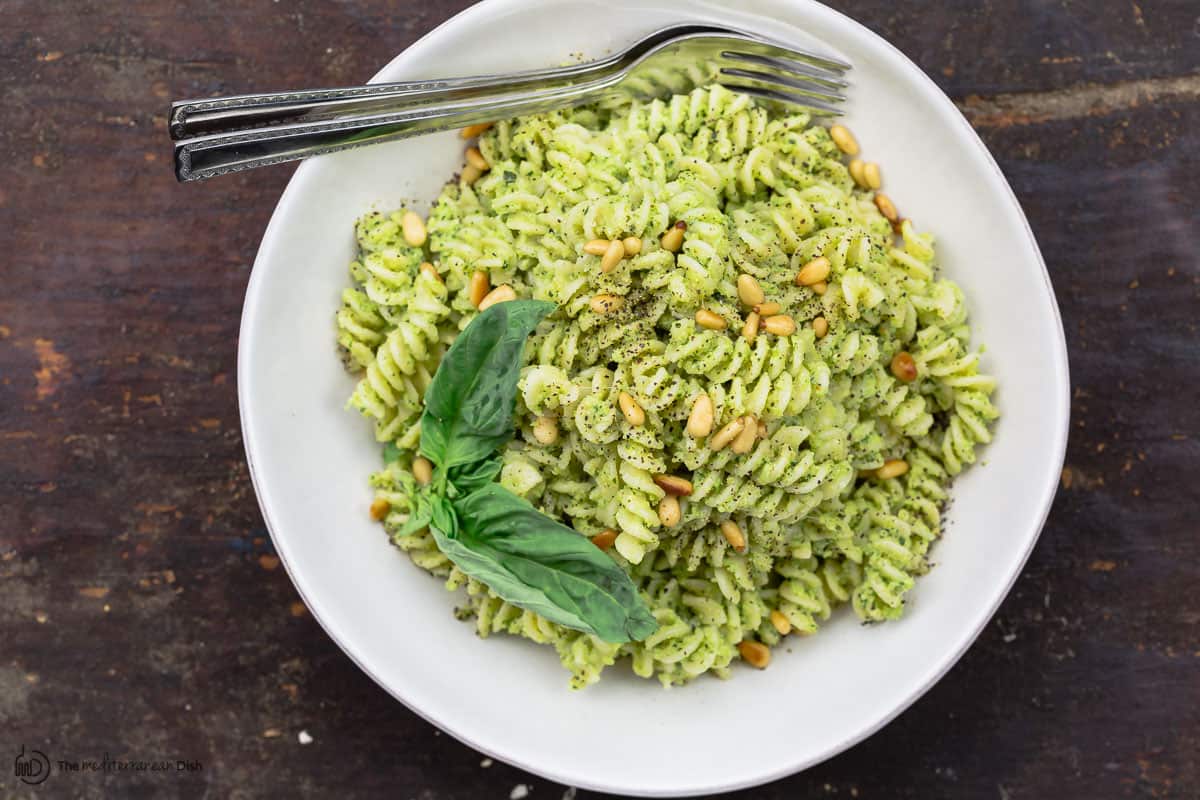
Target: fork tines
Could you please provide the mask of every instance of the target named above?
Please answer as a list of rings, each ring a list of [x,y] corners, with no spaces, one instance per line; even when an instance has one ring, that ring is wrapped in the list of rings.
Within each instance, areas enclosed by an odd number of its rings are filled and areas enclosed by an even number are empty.
[[[822,115],[836,115],[843,113],[835,106],[847,100],[842,91],[849,85],[843,76],[851,65],[834,59],[798,50],[748,34],[738,33],[730,49],[721,51],[716,81],[726,88],[767,100],[796,105]]]

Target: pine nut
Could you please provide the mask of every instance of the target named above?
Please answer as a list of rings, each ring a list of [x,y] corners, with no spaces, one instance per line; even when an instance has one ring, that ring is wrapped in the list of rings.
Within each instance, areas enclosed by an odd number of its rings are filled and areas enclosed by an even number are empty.
[[[593,312],[602,315],[614,312],[622,308],[624,304],[624,298],[616,295],[600,293],[593,296],[590,300],[590,306]]]
[[[424,485],[428,485],[432,480],[432,463],[424,457],[419,456],[413,460],[412,469],[414,477],[419,484]]]
[[[462,182],[468,185],[473,185],[482,175],[482,171],[473,165],[467,164],[462,170],[460,174],[460,178]]]
[[[590,541],[599,548],[603,550],[609,550],[613,545],[618,535],[616,530],[611,529],[607,529],[592,537]]]
[[[612,240],[609,244],[602,258],[600,266],[603,273],[607,273],[612,271],[620,262],[624,257],[624,248],[623,243],[619,240]]]
[[[796,331],[796,325],[794,320],[791,316],[785,315],[775,315],[765,318],[762,322],[763,329],[770,333],[779,336],[790,336]]]
[[[821,281],[814,284],[809,287],[813,292],[822,297],[828,290],[828,283],[825,281]]]
[[[877,190],[881,188],[882,184],[882,179],[879,165],[875,162],[869,162],[863,167],[863,172],[866,184],[870,189]]]
[[[490,165],[485,159],[480,151],[477,147],[471,147],[466,150],[466,160],[469,165],[473,166],[482,172],[490,170]]]
[[[896,378],[907,383],[915,380],[918,374],[916,364],[912,356],[905,351],[901,351],[894,356],[891,362],[891,371]]]
[[[443,279],[434,266],[428,262],[423,262],[420,266],[420,271],[428,275],[439,282],[444,283]]]
[[[695,320],[701,327],[712,330],[722,330],[726,328],[727,324],[726,320],[714,312],[708,309],[699,309],[695,315]]]
[[[742,331],[742,335],[748,342],[753,343],[757,335],[760,323],[760,316],[757,312],[752,312],[748,315]]]
[[[673,227],[664,234],[661,240],[661,244],[664,249],[670,252],[676,253],[681,249],[687,225],[685,221],[678,221]]]
[[[557,420],[554,416],[544,415],[537,418],[533,426],[533,434],[535,439],[540,443],[544,445],[552,445],[558,440],[559,434],[559,429]]]
[[[859,159],[855,158],[850,161],[848,167],[849,172],[853,180],[859,187],[866,188],[867,186],[864,170],[864,163]]]
[[[722,534],[730,546],[739,551],[744,551],[746,547],[746,542],[744,534],[739,525],[732,520],[725,520],[720,525],[720,529]]]
[[[853,156],[857,155],[860,149],[858,143],[852,133],[844,126],[837,124],[830,127],[830,136],[839,149],[848,155]]]
[[[812,324],[814,335],[819,339],[827,335],[828,331],[828,321],[823,316],[819,316],[813,319]]]
[[[739,417],[730,422],[715,434],[711,439],[709,443],[710,449],[714,451],[719,451],[731,443],[735,438],[741,434],[745,426],[744,420]]]
[[[686,479],[677,476],[669,475],[655,475],[653,479],[655,483],[669,495],[680,496],[690,496],[693,492],[694,488],[692,483]]]
[[[770,662],[770,649],[764,644],[750,640],[744,640],[737,645],[740,657],[750,665],[761,670],[766,668]]]
[[[418,247],[423,246],[427,238],[427,234],[424,222],[418,214],[412,211],[407,211],[402,215],[401,222],[403,237],[407,244],[414,247]]]
[[[767,438],[768,434],[768,430],[767,426],[765,422],[760,419],[757,424],[757,435],[759,439],[763,439]]]
[[[384,519],[390,510],[390,504],[386,499],[378,498],[371,503],[369,511],[370,515],[373,520],[380,521]]]
[[[681,509],[679,501],[677,497],[668,494],[661,499],[658,509],[658,514],[660,521],[664,527],[671,528],[679,524],[681,517]]]
[[[465,140],[477,137],[493,126],[493,123],[489,122],[467,126],[462,129],[460,133],[461,138]]]
[[[490,290],[490,286],[487,273],[479,270],[473,273],[468,286],[469,298],[473,306],[478,307]]]
[[[745,424],[743,429],[733,441],[731,445],[731,450],[738,455],[749,453],[753,448],[754,444],[758,437],[758,423],[753,416],[748,415],[744,418]]]
[[[714,422],[714,408],[711,398],[706,394],[701,394],[695,400],[687,422],[686,429],[689,435],[696,439],[703,438],[711,432]]]
[[[643,244],[641,238],[632,236],[622,240],[625,257],[633,257],[641,252]]]
[[[505,284],[495,288],[483,298],[478,307],[479,311],[483,311],[490,307],[499,303],[511,301],[516,299],[515,290],[509,285]]]
[[[752,308],[761,318],[778,314],[781,310],[781,305],[777,302],[765,302],[757,304]]]
[[[896,208],[889,196],[881,192],[877,192],[875,196],[875,204],[882,215],[890,222],[895,223],[900,219]]]
[[[909,465],[905,460],[899,459],[886,460],[884,465],[876,471],[876,477],[882,480],[886,480],[902,476],[909,471]]]
[[[737,280],[737,287],[739,298],[744,305],[751,307],[755,306],[765,301],[765,296],[763,291],[757,280],[752,276],[748,274],[740,274]]]
[[[780,610],[776,609],[771,611],[770,620],[772,624],[781,636],[787,636],[793,628],[790,621]]]
[[[618,404],[623,414],[630,425],[637,427],[644,425],[645,421],[645,413],[633,396],[625,392],[620,392],[618,396]]]
[[[599,239],[595,239],[587,242],[583,247],[583,251],[588,254],[600,256],[604,255],[608,249],[610,244],[610,240]]]
[[[803,286],[809,286],[826,280],[830,273],[831,265],[827,257],[821,256],[812,260],[803,266],[796,276],[795,281],[796,285]]]

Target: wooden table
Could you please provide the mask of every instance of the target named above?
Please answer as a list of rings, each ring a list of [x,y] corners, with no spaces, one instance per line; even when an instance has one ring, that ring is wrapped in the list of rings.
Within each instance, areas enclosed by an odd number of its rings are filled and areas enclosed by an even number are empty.
[[[116,3],[3,0],[0,7],[0,686],[0,780],[5,796],[286,797],[506,798],[521,783],[539,800],[572,796],[565,788],[486,760],[396,704],[346,658],[308,615],[274,555],[251,489],[239,433],[234,373],[239,311],[251,260],[289,167],[180,187],[172,178],[163,116],[170,98],[257,89],[361,82],[400,49],[467,3],[163,0]],[[1200,9],[1195,0],[922,2],[857,0],[834,4],[894,42],[942,85],[986,140],[1020,197],[1044,251],[1065,321],[1074,383],[1072,433],[1060,493],[1038,547],[1016,587],[978,642],[945,679],[889,727],[856,748],[799,776],[737,795],[744,798],[1079,798],[1200,796],[1200,301]],[[7,765],[22,747],[59,759],[170,759],[173,772],[57,773],[35,790],[17,782]],[[199,771],[175,770],[177,758],[202,762]]]

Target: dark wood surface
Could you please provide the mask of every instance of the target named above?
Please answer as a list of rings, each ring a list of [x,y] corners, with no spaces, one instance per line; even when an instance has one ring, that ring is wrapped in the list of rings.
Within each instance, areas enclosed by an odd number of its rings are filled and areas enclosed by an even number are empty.
[[[181,187],[171,179],[164,112],[171,97],[359,81],[466,2],[362,1],[0,0],[0,627],[0,794],[10,796],[506,798],[521,783],[539,800],[571,796],[567,789],[483,758],[393,702],[344,656],[307,613],[271,550],[249,481],[238,426],[234,360],[241,299],[256,246],[290,167]],[[844,0],[834,4],[894,42],[946,89],[991,147],[1028,213],[1054,280],[1066,327],[1073,380],[1072,433],[1060,492],[1038,546],[1014,591],[973,648],[944,680],[885,730],[828,763],[740,798],[1200,798],[1200,341],[1200,9],[1195,0],[1084,2],[1080,0]],[[199,772],[54,775],[36,790],[17,782],[9,765],[23,745],[57,759],[198,759]]]

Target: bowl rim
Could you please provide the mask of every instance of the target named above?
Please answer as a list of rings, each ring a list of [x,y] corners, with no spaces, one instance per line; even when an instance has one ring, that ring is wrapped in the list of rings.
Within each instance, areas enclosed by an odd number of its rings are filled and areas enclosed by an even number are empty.
[[[239,418],[247,464],[255,496],[277,554],[294,587],[320,626],[350,660],[382,689],[422,719],[475,750],[546,779],[592,791],[631,793],[651,797],[671,797],[728,792],[760,785],[806,770],[839,754],[875,734],[927,693],[961,658],[987,626],[1021,574],[1042,533],[1057,491],[1057,481],[1047,481],[1034,505],[1041,508],[1037,526],[1020,557],[1013,561],[1002,587],[985,611],[966,626],[967,633],[941,656],[906,697],[874,722],[851,735],[831,742],[819,752],[793,762],[782,763],[751,778],[709,786],[692,785],[679,792],[638,789],[612,782],[597,782],[562,773],[549,766],[532,763],[515,749],[503,750],[478,743],[470,732],[447,726],[406,697],[402,690],[388,685],[349,638],[342,635],[321,611],[323,604],[315,594],[307,590],[291,563],[285,538],[276,533],[277,526],[265,501],[264,480],[254,454],[256,440],[248,409],[249,364],[254,343],[253,331],[262,285],[284,211],[295,201],[310,165],[301,163],[283,190],[266,227],[248,279],[239,331],[237,366]],[[1065,460],[1070,414],[1070,373],[1062,318],[1045,260],[1020,202],[990,151],[959,109],[925,71],[891,43],[851,17],[814,0],[784,0],[832,17],[837,24],[850,27],[910,66],[923,85],[948,111],[959,132],[983,158],[1014,208],[1043,279],[1057,333],[1053,341],[1053,371],[1062,378],[1050,452],[1054,475],[1060,473]],[[531,0],[481,0],[433,27],[381,67],[368,83],[377,83],[410,51],[448,26],[508,7],[522,7]]]

